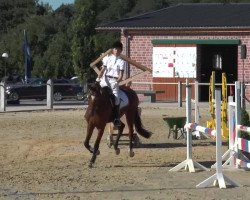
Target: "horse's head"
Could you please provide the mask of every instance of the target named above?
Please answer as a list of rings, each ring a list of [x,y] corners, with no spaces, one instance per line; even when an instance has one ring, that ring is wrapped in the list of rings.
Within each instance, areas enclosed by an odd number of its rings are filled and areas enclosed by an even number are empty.
[[[101,91],[101,87],[99,83],[97,82],[93,83],[92,82],[89,86],[89,95],[92,96],[96,96],[100,95]]]
[[[110,93],[109,91],[110,89],[106,87],[102,88],[98,82],[95,83],[92,83],[88,85],[88,107],[86,112],[85,115],[86,120],[88,121],[91,116],[100,116],[103,112],[109,119],[109,114],[107,114],[107,110],[109,106],[111,113],[112,109],[109,95]],[[105,124],[107,120],[108,119],[104,119]]]

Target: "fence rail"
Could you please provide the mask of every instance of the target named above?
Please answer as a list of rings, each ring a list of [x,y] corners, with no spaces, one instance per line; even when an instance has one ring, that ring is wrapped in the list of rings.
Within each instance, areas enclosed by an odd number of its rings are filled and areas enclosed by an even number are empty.
[[[46,99],[45,109],[53,109],[55,104],[54,101],[55,96],[54,92],[59,91],[53,87],[58,86],[66,86],[66,88],[63,87],[58,90],[62,93],[61,97],[64,98],[75,98],[80,101],[81,99],[84,103],[85,102],[84,100],[86,96],[84,88],[79,88],[74,86],[79,86],[78,84],[72,83],[55,83],[50,79],[46,82],[48,83],[34,84],[30,84],[26,85],[20,84],[7,84],[4,82],[0,82],[0,112],[4,112],[6,111],[6,107],[8,107],[8,103],[18,103],[19,99],[17,100],[9,98],[9,95],[8,90],[16,87],[17,88],[20,86],[29,88],[26,92],[28,93],[30,88],[35,88],[36,90],[36,86],[38,86],[37,90],[39,90],[38,95],[37,97],[34,97],[34,99]]]
[[[186,84],[185,82],[181,82],[179,81],[178,83],[166,82],[133,82],[133,85],[148,85],[151,90],[152,87],[150,86],[155,85],[174,85],[178,86],[177,89],[178,90],[176,98],[176,102],[178,102],[179,107],[182,107],[182,100],[183,102],[182,95],[182,86],[185,86]],[[47,109],[53,109],[54,104],[53,93],[53,89],[54,83],[51,81],[53,80],[48,80],[47,84],[44,85],[47,85],[46,104]],[[0,84],[0,111],[5,113],[7,104],[6,93],[6,87],[7,87],[6,83],[2,82]],[[199,86],[208,86],[211,84],[207,83],[200,83],[197,81],[193,82],[195,83],[189,83],[189,85],[194,85],[195,89],[194,91],[195,93],[195,103],[198,104],[199,100],[197,99],[199,96]],[[243,90],[247,88],[246,87],[250,86],[250,84],[245,84],[243,87],[242,92],[246,92]],[[230,84],[232,83],[228,84],[227,85],[228,88],[233,86],[236,84]],[[245,97],[241,99],[243,100],[246,99],[244,93],[240,96]],[[215,86],[220,86],[223,84],[217,83],[216,82]],[[59,83],[54,85],[65,85]]]

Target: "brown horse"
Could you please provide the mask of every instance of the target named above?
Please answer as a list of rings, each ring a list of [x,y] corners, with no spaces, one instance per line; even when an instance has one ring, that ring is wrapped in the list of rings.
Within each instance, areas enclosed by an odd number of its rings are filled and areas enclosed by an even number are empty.
[[[113,102],[111,99],[111,93],[108,87],[101,88],[98,82],[93,84],[89,86],[89,105],[87,109],[85,114],[85,118],[87,122],[87,134],[84,143],[85,147],[93,154],[88,167],[92,167],[95,162],[97,156],[100,152],[99,147],[100,142],[103,135],[106,124],[113,121]],[[133,140],[133,135],[134,131],[133,129],[134,125],[137,132],[142,136],[148,138],[153,134],[145,129],[144,130],[138,110],[139,100],[137,94],[133,90],[125,86],[121,88],[128,98],[128,105],[120,109],[120,116],[123,116],[125,114],[129,132],[129,151],[130,157],[134,157],[132,138]],[[118,143],[123,131],[125,124],[121,122],[121,125],[118,129],[118,134],[114,146],[115,151],[117,155],[120,153],[120,149],[118,147]],[[99,131],[94,145],[94,148],[90,146],[89,142],[91,138],[93,132],[95,128]]]

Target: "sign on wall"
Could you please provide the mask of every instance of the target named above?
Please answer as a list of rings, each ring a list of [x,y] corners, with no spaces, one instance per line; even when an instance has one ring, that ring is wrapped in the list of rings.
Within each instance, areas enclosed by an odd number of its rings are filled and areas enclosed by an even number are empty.
[[[196,47],[154,47],[153,50],[153,77],[169,77],[192,78],[196,78],[196,67],[197,53]]]

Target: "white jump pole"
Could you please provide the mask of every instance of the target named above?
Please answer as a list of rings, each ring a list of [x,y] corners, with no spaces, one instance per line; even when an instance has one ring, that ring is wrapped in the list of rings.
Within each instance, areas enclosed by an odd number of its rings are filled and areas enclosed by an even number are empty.
[[[199,124],[200,113],[199,112],[199,86],[198,81],[195,81],[195,123]]]
[[[219,188],[226,188],[226,182],[234,186],[240,186],[239,184],[233,181],[227,177],[222,173],[222,155],[221,148],[222,146],[221,131],[221,91],[220,89],[216,89],[215,92],[215,104],[216,124],[216,173],[207,179],[203,181],[196,186],[198,188],[204,188],[212,184],[215,185],[213,186],[219,185]]]
[[[173,168],[168,171],[178,171],[182,169],[183,168],[188,171],[189,169],[189,172],[195,172],[195,167],[200,169],[208,171],[208,169],[192,159],[192,136],[191,132],[189,128],[186,128],[187,136],[187,156],[186,160],[185,160]],[[186,115],[187,119],[186,120],[186,124],[189,124],[191,121],[191,86],[189,85],[188,78],[186,81]]]
[[[240,124],[241,120],[241,96],[240,98],[241,92],[241,84],[238,80],[235,83],[235,101],[234,103],[232,97],[229,97],[228,104],[228,113],[229,119],[228,117],[229,123],[229,148],[224,154],[221,159],[225,159],[228,155],[228,159],[224,162],[223,166],[224,168],[237,169],[238,167],[236,164],[236,158],[238,158],[241,154],[239,150],[238,149],[238,143],[237,138],[239,138],[239,130],[237,129],[237,125]],[[235,130],[236,134],[234,136],[234,132]]]

